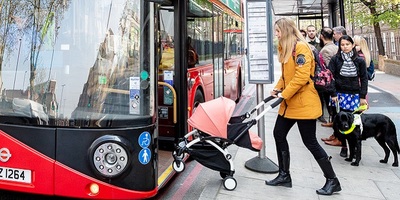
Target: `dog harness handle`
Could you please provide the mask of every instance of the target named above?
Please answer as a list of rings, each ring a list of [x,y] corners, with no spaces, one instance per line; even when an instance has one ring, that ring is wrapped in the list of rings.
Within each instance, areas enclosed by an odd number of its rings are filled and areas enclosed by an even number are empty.
[[[339,130],[340,132],[341,133],[345,135],[349,134],[354,131],[355,127],[358,125],[360,126],[361,134],[363,130],[362,120],[361,119],[361,115],[359,114],[353,114],[354,116],[354,120],[351,126],[348,130],[345,131]]]

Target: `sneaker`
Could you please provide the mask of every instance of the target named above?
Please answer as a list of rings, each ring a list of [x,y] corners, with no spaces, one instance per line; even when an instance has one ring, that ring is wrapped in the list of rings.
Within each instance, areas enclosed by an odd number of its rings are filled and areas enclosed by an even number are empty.
[[[323,123],[327,123],[327,122],[323,116],[320,116],[318,119],[318,121]]]

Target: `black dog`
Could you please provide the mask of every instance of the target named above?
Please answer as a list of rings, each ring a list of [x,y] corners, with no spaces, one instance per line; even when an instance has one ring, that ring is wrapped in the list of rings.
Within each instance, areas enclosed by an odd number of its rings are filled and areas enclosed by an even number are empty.
[[[348,112],[341,111],[336,115],[334,120],[333,125],[335,136],[339,138],[344,138],[348,140],[350,153],[348,158],[344,160],[351,162],[355,157],[355,161],[350,164],[354,166],[358,166],[361,159],[361,141],[371,137],[374,137],[382,148],[384,149],[385,155],[384,159],[380,160],[381,163],[387,163],[390,153],[390,149],[393,153],[394,157],[394,162],[391,166],[398,167],[398,153],[400,153],[400,149],[398,144],[395,124],[393,122],[390,118],[382,114],[362,114],[358,115],[361,119],[357,119],[357,114],[353,114]],[[360,126],[360,120],[362,123]]]

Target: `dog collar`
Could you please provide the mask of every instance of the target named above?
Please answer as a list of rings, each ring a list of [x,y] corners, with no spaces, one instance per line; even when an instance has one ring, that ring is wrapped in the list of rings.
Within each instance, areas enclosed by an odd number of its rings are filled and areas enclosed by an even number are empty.
[[[339,130],[339,132],[345,135],[349,134],[354,131],[355,128],[358,124],[360,127],[361,133],[363,130],[363,128],[361,116],[360,114],[353,114],[354,116],[354,120],[351,126],[348,130],[345,131]]]
[[[349,127],[351,128],[345,131],[340,130],[341,133],[346,135],[352,132],[354,131],[352,130],[354,130],[356,126],[354,122],[351,127]]]

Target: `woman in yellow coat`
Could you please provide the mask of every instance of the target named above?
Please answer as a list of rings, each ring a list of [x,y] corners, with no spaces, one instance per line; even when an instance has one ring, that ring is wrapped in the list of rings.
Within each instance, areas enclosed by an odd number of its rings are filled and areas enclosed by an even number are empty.
[[[303,37],[293,21],[285,18],[281,18],[275,22],[275,34],[279,41],[278,48],[278,56],[282,69],[282,74],[275,88],[270,95],[282,97],[285,100],[281,103],[273,132],[277,152],[279,168],[279,173],[277,177],[270,181],[266,181],[266,185],[292,187],[292,182],[289,171],[290,158],[289,147],[287,140],[287,134],[296,122],[303,142],[303,143],[316,159],[326,178],[326,184],[320,189],[316,190],[317,193],[323,195],[329,195],[342,189],[331,165],[330,158],[325,151],[319,144],[316,138],[316,119],[322,115],[321,105],[318,94],[310,75],[314,75],[315,63],[312,51],[310,47]]]

